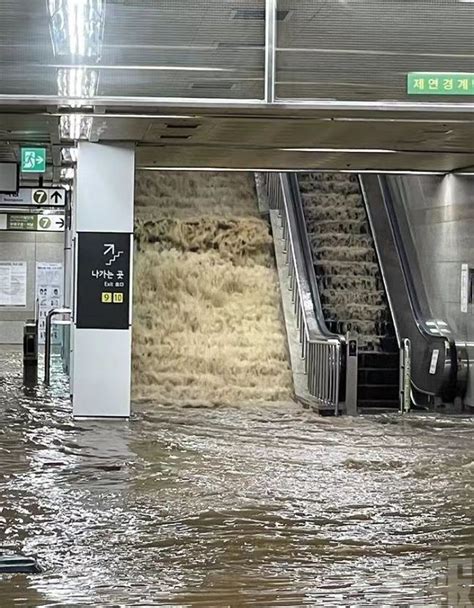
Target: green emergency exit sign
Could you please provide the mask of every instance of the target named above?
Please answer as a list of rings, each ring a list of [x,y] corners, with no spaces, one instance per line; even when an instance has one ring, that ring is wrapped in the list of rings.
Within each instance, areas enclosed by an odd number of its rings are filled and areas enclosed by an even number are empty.
[[[46,148],[21,148],[21,172],[26,173],[44,173],[46,170]]]
[[[425,73],[419,72],[416,72],[407,74],[407,93],[410,95],[455,95],[474,96],[474,73],[447,73],[429,72]]]

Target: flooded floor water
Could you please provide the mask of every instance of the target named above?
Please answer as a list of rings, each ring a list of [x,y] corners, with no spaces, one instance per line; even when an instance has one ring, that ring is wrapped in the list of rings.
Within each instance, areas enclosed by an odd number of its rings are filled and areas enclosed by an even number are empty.
[[[23,606],[201,606],[205,607],[342,606],[471,606],[474,599],[472,583],[474,467],[473,420],[395,415],[361,419],[322,419],[293,405],[236,409],[169,409],[154,405],[138,406],[130,422],[72,421],[70,403],[63,397],[65,385],[59,382],[48,392],[22,390],[19,354],[2,353],[1,358],[0,413],[0,551],[36,554],[44,572],[38,575],[0,575],[0,607]]]

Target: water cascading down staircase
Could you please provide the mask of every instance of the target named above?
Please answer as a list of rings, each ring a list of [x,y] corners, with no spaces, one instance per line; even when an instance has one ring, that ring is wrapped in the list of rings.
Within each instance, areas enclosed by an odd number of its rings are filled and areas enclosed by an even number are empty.
[[[358,180],[355,175],[332,173],[307,173],[300,175],[298,179],[306,224],[324,316],[328,329],[334,333],[345,335],[348,331],[357,333],[359,347],[358,362],[358,411],[398,408],[398,390],[399,358],[392,318],[385,293],[382,277]]]

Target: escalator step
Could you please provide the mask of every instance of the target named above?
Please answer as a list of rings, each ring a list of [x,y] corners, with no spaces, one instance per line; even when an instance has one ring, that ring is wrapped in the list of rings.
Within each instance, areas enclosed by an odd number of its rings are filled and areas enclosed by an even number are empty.
[[[398,384],[388,385],[384,384],[372,385],[363,385],[359,384],[358,389],[358,399],[363,401],[368,400],[375,401],[398,400],[399,390]]]
[[[359,369],[371,368],[384,369],[399,369],[399,356],[398,352],[359,352],[358,363]]]
[[[359,385],[374,384],[382,384],[386,382],[391,385],[397,385],[399,381],[399,370],[394,368],[390,369],[370,368],[359,368],[358,373],[358,379]]]
[[[363,198],[356,175],[333,173],[303,173],[298,175],[302,204],[317,282],[327,326],[331,331],[341,334],[352,331],[358,334],[360,351],[375,353],[379,350],[388,350],[396,354],[396,361],[383,360],[359,359],[359,365],[385,369],[389,367],[398,368],[398,348],[395,343],[391,315],[385,295],[385,291]]]
[[[389,410],[399,409],[400,405],[398,400],[391,399],[383,400],[378,399],[376,400],[358,400],[358,408],[360,413],[363,413],[365,409],[365,411],[369,411],[372,413],[376,410],[381,412]]]

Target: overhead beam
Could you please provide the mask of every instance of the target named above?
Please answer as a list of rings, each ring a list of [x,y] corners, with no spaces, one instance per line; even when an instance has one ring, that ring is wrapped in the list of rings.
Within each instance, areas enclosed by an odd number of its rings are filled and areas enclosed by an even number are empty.
[[[472,114],[474,110],[474,103],[438,102],[386,101],[348,101],[326,100],[281,100],[275,99],[268,103],[264,100],[242,99],[185,98],[169,97],[113,97],[99,96],[94,98],[94,107],[105,106],[111,107],[128,108],[132,114],[139,109],[149,108],[156,112],[158,107],[162,111],[173,108],[184,108],[195,111],[202,111],[209,110],[258,112],[263,111],[292,111],[365,112],[375,113],[390,112],[398,113],[407,112],[418,114],[446,113],[457,114]],[[2,106],[7,106],[12,112],[12,106],[26,106],[33,110],[38,106],[46,107],[56,104],[60,106],[68,106],[71,102],[71,98],[62,98],[55,96],[37,96],[29,95],[21,96],[0,94],[0,111]],[[73,113],[80,113],[76,108]]]

